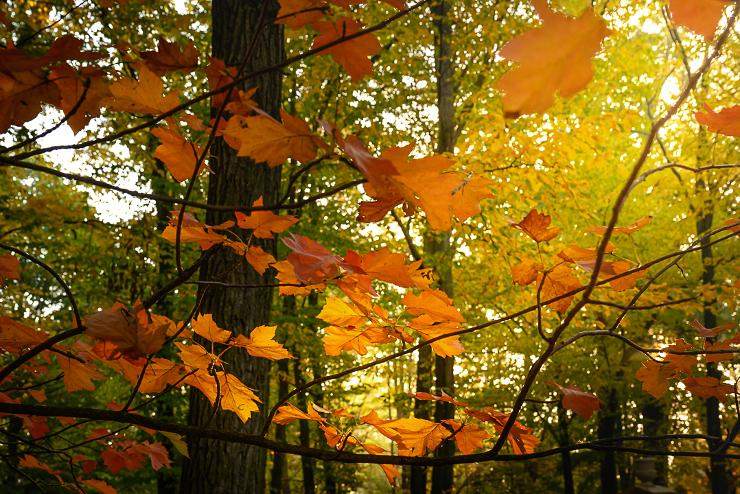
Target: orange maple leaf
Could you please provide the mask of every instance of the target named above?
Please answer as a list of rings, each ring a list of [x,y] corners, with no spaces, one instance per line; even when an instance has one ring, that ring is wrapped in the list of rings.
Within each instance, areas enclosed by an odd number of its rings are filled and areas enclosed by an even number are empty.
[[[372,74],[372,63],[370,58],[381,50],[381,46],[376,37],[368,33],[320,51],[318,53],[331,55],[337,63],[343,66],[353,80],[359,80],[368,75]],[[361,24],[349,17],[343,17],[333,22],[329,21],[316,21],[311,26],[319,32],[313,43],[312,48],[318,48],[357,32],[362,28]]]
[[[515,117],[524,114],[544,112],[553,104],[556,93],[563,97],[569,97],[583,89],[593,77],[592,57],[599,51],[602,41],[610,32],[603,20],[597,16],[591,8],[586,9],[578,18],[571,18],[555,12],[548,7],[546,0],[531,0],[543,22],[541,26],[523,33],[507,43],[499,52],[501,56],[518,64],[501,78],[495,86],[504,92],[503,105],[506,116]]]
[[[306,122],[290,115],[281,108],[280,112],[282,123],[265,113],[249,117],[234,116],[230,119],[223,131],[224,135],[234,139],[234,144],[238,143],[238,156],[247,156],[259,163],[264,162],[273,167],[283,164],[289,157],[305,163],[314,159],[321,141],[310,130]]]
[[[221,409],[233,411],[242,422],[246,422],[250,417],[252,413],[259,410],[257,403],[262,403],[255,393],[232,374],[220,372],[210,373],[204,369],[200,369],[186,378],[185,383],[197,388],[208,398],[212,405],[215,405],[217,397],[220,398]]]
[[[690,377],[683,380],[682,382],[691,393],[703,399],[707,399],[713,397],[722,402],[724,401],[727,395],[735,392],[735,387],[729,384],[723,383],[718,379],[713,377]]]
[[[117,351],[110,353],[107,358],[114,359],[121,355],[133,359],[137,358],[143,355],[155,353],[162,347],[170,324],[168,319],[164,318],[157,321],[150,320],[146,310],[137,303],[131,312],[125,305],[117,302],[112,307],[83,318],[86,334],[95,338],[115,345]]]
[[[453,432],[453,438],[460,452],[464,454],[470,454],[483,447],[483,441],[491,437],[488,432],[473,424],[462,424],[452,419],[446,419],[441,421],[450,426]]]
[[[652,216],[644,216],[628,226],[624,227],[617,227],[613,228],[612,233],[613,236],[622,235],[631,235],[643,228],[645,226],[651,223],[652,219]],[[593,226],[588,229],[588,231],[596,234],[603,235],[607,231],[607,227],[603,226]]]
[[[170,127],[155,127],[151,129],[151,133],[161,140],[161,144],[155,149],[154,157],[162,161],[178,183],[192,177],[197,163],[203,153],[203,148],[194,143],[187,141],[176,128]],[[198,175],[205,167],[205,162],[202,160],[198,169]]]
[[[123,111],[131,113],[141,113],[153,115],[158,115],[172,109],[180,104],[179,95],[174,92],[165,95],[163,83],[161,79],[143,64],[136,64],[139,74],[138,79],[124,78],[118,80],[111,84],[109,88],[112,96],[103,100],[101,104],[112,110]]]
[[[176,43],[167,41],[160,37],[158,43],[157,51],[146,51],[140,53],[141,58],[145,61],[146,65],[151,71],[159,76],[175,71],[186,73],[191,72],[197,68],[199,54],[192,42],[190,40],[181,51]]]
[[[540,440],[532,434],[532,430],[519,422],[515,421],[507,436],[507,440],[511,446],[514,454],[528,454],[533,453]],[[491,423],[496,431],[500,433],[508,420],[509,415],[498,411],[490,407],[486,407],[481,410],[465,409],[465,412],[469,415],[485,422]]]
[[[538,243],[542,242],[546,242],[556,237],[561,232],[559,227],[548,228],[551,222],[551,216],[540,213],[534,209],[528,213],[524,219],[519,222],[515,222],[507,219],[511,226],[522,231]]]
[[[206,250],[216,245],[231,242],[228,238],[216,232],[232,227],[234,222],[226,222],[222,224],[213,226],[201,223],[190,213],[185,213],[181,227],[180,243],[187,243],[193,242],[198,244],[202,250]],[[162,233],[162,237],[175,244],[179,211],[172,211],[170,220],[168,225]]]
[[[192,328],[194,332],[212,343],[225,343],[233,336],[231,331],[220,328],[214,320],[212,314],[200,314],[193,319],[192,324]]]
[[[704,37],[707,42],[713,39],[717,26],[724,10],[731,2],[724,0],[669,0],[669,11],[674,22],[683,26],[691,31]]]
[[[591,393],[585,392],[576,386],[562,386],[555,382],[551,381],[547,383],[556,388],[562,395],[562,406],[566,409],[571,410],[586,420],[588,420],[594,413],[600,409],[601,403],[598,397]]]
[[[326,0],[280,0],[280,9],[274,23],[283,24],[292,29],[298,29],[319,20],[323,18],[325,12],[328,8]]]
[[[283,345],[275,341],[276,326],[256,326],[250,333],[249,337],[239,334],[232,343],[233,346],[245,348],[248,353],[253,356],[266,358],[270,360],[295,359]]]
[[[568,293],[581,287],[581,283],[575,275],[572,269],[562,263],[552,268],[546,275],[542,273],[538,275],[538,284],[542,283],[541,297],[543,301],[551,299]],[[573,297],[572,295],[547,304],[561,314],[566,311],[572,302]]]
[[[92,118],[99,116],[103,99],[110,97],[110,90],[106,81],[105,72],[97,68],[85,67],[76,72],[70,65],[64,64],[53,69],[49,77],[58,86],[61,98],[58,106],[66,113],[67,123],[75,134],[83,129]],[[77,109],[72,113],[73,108]]]
[[[12,255],[9,254],[0,256],[0,283],[2,283],[7,279],[20,279],[20,263],[19,259]]]
[[[516,284],[526,286],[532,283],[536,280],[539,273],[544,271],[544,267],[541,263],[527,259],[523,259],[522,261],[511,267],[512,281]]]
[[[57,355],[57,360],[64,374],[63,380],[67,391],[72,392],[80,390],[95,391],[96,387],[92,380],[105,380],[105,376],[96,369],[93,361],[88,361],[84,363],[66,356]]]
[[[713,328],[706,328],[702,323],[695,319],[690,322],[690,325],[698,332],[700,337],[707,338],[715,337],[723,332],[734,328],[737,324],[730,322],[719,325]]]
[[[295,276],[302,282],[308,284],[322,283],[328,279],[336,276],[339,272],[339,267],[342,262],[341,258],[335,255],[316,241],[300,235],[293,234],[282,239],[283,243],[292,250],[286,259],[293,265]]]
[[[706,127],[713,132],[736,137],[740,137],[740,105],[725,108],[716,113],[710,106],[705,104],[705,112],[696,112],[695,117],[698,122]]]
[[[277,424],[284,425],[296,420],[303,420],[314,421],[322,423],[324,420],[316,411],[311,404],[309,404],[307,413],[302,411],[290,403],[279,407],[277,412],[272,421]]]
[[[294,224],[298,222],[298,218],[288,215],[277,215],[270,211],[256,211],[246,214],[236,211],[235,213],[237,224],[240,228],[247,230],[252,230],[254,236],[258,238],[272,238],[274,233],[279,233],[284,231]],[[251,206],[263,206],[263,200],[260,196]]]

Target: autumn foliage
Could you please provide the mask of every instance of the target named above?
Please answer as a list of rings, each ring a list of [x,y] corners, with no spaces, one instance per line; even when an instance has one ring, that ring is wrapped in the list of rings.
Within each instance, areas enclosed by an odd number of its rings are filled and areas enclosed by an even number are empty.
[[[738,7],[718,0],[668,1],[671,30],[699,34],[708,48],[705,58],[639,143],[645,150],[635,163],[619,164],[628,169],[607,215],[586,214],[569,225],[545,202],[495,215],[480,215],[501,189],[500,179],[456,156],[431,153],[408,137],[389,147],[375,144],[368,133],[339,127],[326,112],[317,118],[282,108],[279,117],[268,114],[253,99],[257,87],[245,92],[235,88],[247,78],[240,69],[200,52],[191,40],[159,38],[153,51],[119,43],[126,69],[108,62],[113,46],[92,46],[70,33],[58,37],[48,46],[18,42],[13,15],[3,14],[8,33],[0,53],[0,130],[11,136],[4,143],[23,142],[22,134],[13,134],[52,107],[76,135],[99,117],[122,120],[120,130],[76,144],[81,150],[131,135],[153,144],[151,154],[169,173],[167,180],[188,186],[185,199],[171,199],[169,223],[157,233],[177,250],[177,268],[167,275],[176,281],[154,300],[123,300],[103,307],[78,305],[68,279],[44,263],[44,253],[32,253],[0,235],[0,291],[12,288],[40,269],[52,274],[66,308],[64,329],[10,309],[0,319],[1,382],[0,407],[4,419],[21,420],[23,444],[40,444],[61,429],[83,430],[86,436],[67,454],[41,454],[31,446],[24,447],[13,465],[27,476],[48,478],[73,491],[116,492],[108,474],[172,466],[172,448],[187,456],[186,433],[157,420],[149,405],[164,395],[180,389],[197,389],[217,409],[234,413],[244,423],[260,413],[269,419],[261,438],[247,439],[262,446],[276,426],[305,420],[323,436],[326,444],[303,453],[330,450],[336,461],[359,461],[352,453],[363,454],[379,465],[391,485],[400,485],[398,464],[423,465],[446,443],[455,443],[454,463],[476,453],[481,461],[542,451],[544,428],[525,420],[522,410],[544,366],[566,347],[592,336],[622,340],[644,358],[633,377],[645,392],[659,400],[679,385],[698,400],[716,399],[729,410],[737,394],[736,382],[703,374],[701,364],[732,363],[740,342],[734,323],[724,319],[709,329],[697,320],[686,318],[677,338],[662,338],[655,347],[622,334],[624,315],[639,308],[641,296],[655,286],[664,269],[716,237],[729,241],[739,230],[735,218],[659,257],[642,259],[632,236],[652,235],[653,219],[648,213],[631,222],[619,216],[663,125],[676,113],[732,35]],[[414,416],[396,417],[350,404],[333,410],[310,401],[302,407],[293,398],[311,387],[294,381],[290,396],[261,396],[233,373],[223,359],[227,353],[274,361],[298,359],[279,324],[254,327],[248,336],[218,325],[213,314],[201,312],[196,303],[187,314],[157,313],[155,303],[167,294],[176,297],[191,275],[181,259],[198,259],[225,248],[235,253],[257,273],[273,276],[280,297],[321,297],[310,323],[318,328],[322,356],[359,373],[429,346],[436,357],[464,357],[478,331],[529,313],[538,315],[526,331],[540,344],[506,402],[489,403],[422,391],[411,394],[416,401],[450,403],[456,418],[438,421]],[[490,310],[483,320],[456,297],[470,300],[475,294],[449,295],[438,286],[433,262],[384,245],[336,250],[325,237],[310,238],[310,228],[287,197],[279,204],[234,204],[225,223],[209,224],[190,198],[192,184],[209,180],[209,152],[215,140],[222,140],[240,156],[284,170],[292,183],[324,166],[343,166],[363,193],[348,193],[342,186],[306,200],[351,208],[355,226],[380,229],[400,216],[433,232],[483,232],[482,216],[520,247],[504,264],[491,257],[477,276],[506,277],[508,288],[523,305],[511,310]],[[502,120],[546,113],[557,103],[587,91],[594,76],[594,58],[600,56],[618,22],[589,5],[574,17],[546,0],[533,0],[530,26],[507,40],[496,53],[507,70],[496,82]],[[384,50],[375,28],[362,22],[366,2],[335,0],[281,0],[276,21],[291,32],[309,33],[297,59],[330,59],[352,84],[375,77],[375,58]],[[588,381],[564,372],[542,388],[560,410],[592,422],[605,403]],[[43,390],[57,375],[70,396],[94,395],[107,379],[126,383],[98,417],[89,408],[59,412]],[[695,126],[718,136],[739,136],[740,107],[729,103],[695,112]],[[21,147],[8,145],[0,155],[3,170],[15,167],[54,173],[41,159],[47,151],[36,135]],[[615,317],[583,332],[568,330],[599,301],[615,309]],[[102,425],[86,429],[85,420],[133,423],[142,429],[149,439],[133,439]],[[418,15],[427,5],[387,0],[380,10],[395,19]],[[280,238],[277,252],[264,251],[256,239]],[[109,3],[113,9],[134,8],[122,1]],[[146,425],[133,422],[136,415],[153,419]],[[210,102],[206,112],[196,109],[204,101]],[[193,91],[193,80],[208,90]],[[146,286],[149,296],[162,287]]]

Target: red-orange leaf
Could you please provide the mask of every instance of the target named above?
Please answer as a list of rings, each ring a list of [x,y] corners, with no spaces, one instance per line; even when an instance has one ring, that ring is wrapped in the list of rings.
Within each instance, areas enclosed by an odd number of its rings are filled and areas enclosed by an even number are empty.
[[[343,66],[353,80],[358,80],[372,73],[372,63],[370,58],[381,50],[381,45],[373,34],[365,34],[321,51],[318,53],[331,55],[337,63]],[[312,48],[321,47],[359,31],[362,27],[358,22],[349,17],[343,17],[333,22],[329,21],[316,21],[311,26],[319,32],[313,43]]]
[[[441,421],[449,425],[453,430],[453,437],[457,446],[461,453],[466,454],[470,454],[483,447],[483,441],[491,436],[489,433],[474,424],[462,424],[452,419],[446,419]]]
[[[544,301],[566,294],[581,287],[580,282],[573,272],[571,268],[561,263],[550,270],[547,275],[543,274],[538,275],[538,284],[542,282],[541,299]],[[573,297],[572,295],[548,304],[558,312],[562,314],[568,309]]]
[[[189,179],[193,176],[196,164],[203,153],[203,149],[196,144],[188,141],[174,128],[170,127],[156,127],[151,129],[151,133],[160,139],[161,143],[155,150],[154,157],[162,161],[175,179],[179,182]],[[205,166],[205,162],[201,161],[198,170],[199,174]]]
[[[527,259],[523,259],[521,262],[511,267],[512,282],[524,286],[531,284],[537,279],[538,273],[544,271],[544,267],[541,263]]]
[[[501,56],[518,64],[501,78],[495,87],[505,92],[503,100],[504,111],[507,116],[515,117],[522,114],[544,112],[553,104],[556,94],[567,98],[584,89],[593,76],[592,57],[599,51],[602,41],[610,32],[605,23],[590,7],[577,18],[571,18],[555,12],[548,7],[546,0],[531,0],[543,22],[541,26],[521,34],[505,45],[499,52]]]
[[[298,221],[298,218],[288,215],[277,215],[270,211],[254,211],[249,214],[245,214],[240,212],[235,212],[237,224],[240,228],[253,231],[253,235],[258,238],[272,238],[273,234],[283,232]],[[262,196],[253,203],[253,206],[263,206]]]
[[[612,231],[612,235],[631,235],[650,223],[652,220],[652,216],[644,216],[639,219],[630,225],[625,227],[615,227]],[[588,231],[596,234],[603,235],[606,231],[608,227],[602,226],[589,227]]]
[[[549,228],[551,221],[551,216],[541,213],[533,209],[527,215],[524,219],[517,223],[508,220],[511,226],[522,231],[538,243],[542,242],[546,242],[557,236],[561,229],[556,227]]]
[[[587,420],[597,411],[600,409],[600,401],[598,397],[591,393],[585,392],[576,386],[562,386],[552,381],[548,383],[557,389],[562,395],[562,404],[565,409],[571,410],[583,418]]]
[[[70,392],[81,390],[91,391],[95,391],[96,387],[92,380],[102,380],[106,377],[96,369],[94,363],[90,361],[83,363],[69,357],[57,355],[57,360],[64,374],[64,382],[66,390]]]
[[[510,444],[515,454],[526,454],[533,453],[540,440],[532,434],[532,430],[519,422],[515,421],[508,435],[507,440]],[[466,409],[465,412],[469,415],[485,422],[491,423],[499,434],[503,429],[504,425],[508,421],[509,415],[498,411],[490,407],[486,407],[481,410]]]
[[[198,64],[198,52],[190,40],[181,51],[176,43],[167,41],[160,37],[158,43],[158,47],[157,51],[149,51],[141,52],[140,55],[145,62],[147,67],[157,75],[162,76],[167,73],[175,71],[187,73],[196,69]]]
[[[721,324],[713,328],[706,328],[702,323],[695,319],[690,322],[690,325],[698,332],[700,337],[707,338],[714,337],[726,331],[734,328],[737,324],[730,322]]]
[[[172,109],[180,104],[179,98],[176,93],[170,93],[165,95],[164,86],[160,78],[143,64],[138,64],[139,74],[138,79],[122,78],[110,85],[111,97],[103,100],[102,104],[112,110],[124,111],[132,113],[141,113],[153,115],[158,115]]]
[[[716,29],[725,7],[731,3],[725,0],[669,0],[669,9],[674,22],[683,26],[691,31],[704,37],[705,41],[710,41],[714,36]]]
[[[705,113],[695,112],[695,118],[700,124],[704,125],[711,131],[730,136],[740,137],[740,105],[724,108],[718,112],[714,111],[711,107],[705,104]]]
[[[5,279],[20,279],[20,261],[14,256],[9,254],[0,256],[0,283],[3,283]]]
[[[720,382],[719,379],[712,377],[690,377],[683,380],[682,382],[691,393],[703,399],[707,399],[714,396],[718,401],[723,402],[728,394],[734,393],[736,389],[732,385]]]
[[[659,399],[664,395],[668,388],[669,383],[669,379],[675,377],[676,371],[671,366],[659,363],[652,360],[645,360],[635,376],[638,380],[642,382],[642,390]]]

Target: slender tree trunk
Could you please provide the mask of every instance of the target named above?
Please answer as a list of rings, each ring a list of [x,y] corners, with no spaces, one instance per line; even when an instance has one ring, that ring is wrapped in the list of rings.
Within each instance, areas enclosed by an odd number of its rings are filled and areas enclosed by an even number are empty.
[[[175,268],[174,250],[170,243],[159,241],[158,261],[159,287],[167,282]],[[158,494],[173,494],[177,492],[178,484],[177,474],[171,469],[161,469],[156,472]],[[157,194],[168,195],[167,184],[167,169],[161,161],[156,160],[154,173],[151,181],[153,192]],[[170,395],[155,401],[157,417],[170,418],[174,416],[174,411]],[[162,232],[169,222],[170,207],[161,202],[157,202],[157,231]],[[173,318],[173,309],[169,293],[157,303],[157,311]],[[170,442],[166,442],[165,446],[170,456],[174,456],[174,448]],[[154,140],[152,135],[152,145]]]
[[[667,418],[666,409],[664,403],[651,397],[647,396],[642,406],[643,428],[645,436],[658,436],[656,435],[667,433]],[[662,457],[658,456],[654,458],[657,475],[654,483],[658,485],[668,485],[668,456]],[[646,447],[652,449],[659,449],[666,450],[666,445],[662,442],[650,442]]]
[[[710,481],[713,494],[727,494],[735,492],[734,481],[731,471],[728,467],[726,458],[715,456],[710,459]],[[719,405],[719,401],[712,396],[705,401],[706,433],[711,436],[722,437],[722,423]],[[709,244],[710,239],[702,239],[701,244],[701,256],[703,268],[702,277],[702,284],[706,285],[715,282],[715,270],[712,257],[712,248]],[[711,206],[707,201],[702,205],[696,224],[697,235],[701,237],[712,229],[713,217]],[[713,327],[717,325],[717,318],[712,309],[712,303],[705,300],[703,304],[703,322],[706,327]],[[715,362],[707,362],[706,367],[706,375],[722,382],[723,376]],[[696,187],[699,194],[707,194],[706,185],[702,179],[697,181]],[[721,440],[708,440],[710,452],[720,446]],[[713,343],[715,338],[707,338],[708,342]]]
[[[451,44],[452,29],[449,15],[451,2],[447,0],[437,0],[432,6],[436,35],[437,104],[439,120],[437,142],[437,153],[454,153],[455,139],[455,120],[453,75],[454,71],[453,50]],[[439,288],[453,297],[452,272],[452,258],[454,254],[451,247],[449,233],[437,234],[429,232],[425,239],[425,256],[432,261],[439,278]],[[454,395],[454,357],[435,357],[435,387],[437,393],[445,392]],[[453,492],[454,472],[453,465],[443,465],[432,468],[432,494],[445,494]],[[454,405],[439,400],[435,405],[435,421],[454,418]],[[454,442],[446,441],[438,449],[437,456],[446,457],[454,455]]]
[[[228,65],[241,66],[246,56],[243,72],[247,73],[282,61],[284,57],[282,27],[272,24],[279,6],[275,0],[214,0],[212,4],[212,27],[213,55],[222,59]],[[185,462],[180,491],[189,494],[215,494],[237,492],[263,493],[265,489],[266,451],[257,447],[206,440],[192,440],[189,445],[191,459]],[[264,164],[256,164],[247,158],[238,158],[231,148],[220,140],[215,143],[209,164],[212,170],[208,190],[208,204],[248,205],[262,195],[267,205],[276,203],[279,191],[280,167],[271,169]],[[223,289],[213,286],[203,292],[200,313],[211,313],[219,325],[238,334],[247,334],[255,327],[268,322],[272,296],[272,289]],[[272,282],[272,275],[260,276],[244,260],[227,248],[212,256],[200,272],[201,279],[240,284],[264,284]],[[189,424],[200,427],[206,424],[215,429],[256,433],[262,429],[264,414],[254,414],[244,425],[233,412],[219,412],[214,415],[210,402],[197,390],[192,390],[190,400]],[[226,367],[264,400],[268,400],[269,360],[251,358],[244,352],[228,352]],[[281,100],[281,76],[279,71],[273,71],[248,81],[250,85],[259,87],[255,100],[263,110],[277,116]],[[230,213],[209,211],[206,218],[209,224],[217,224],[234,218]],[[275,242],[271,239],[256,242],[268,252],[275,252]]]
[[[419,349],[418,356],[416,374],[416,392],[430,392],[432,385],[432,372],[434,360],[430,346],[426,346]],[[410,481],[409,479],[410,492],[413,494],[426,494],[426,489],[427,467],[416,467],[411,467]],[[422,419],[429,419],[431,416],[431,402],[419,400],[415,400],[414,407],[414,417]]]
[[[315,459],[306,456],[302,456],[301,461],[303,480],[303,490],[304,494],[315,494]],[[299,441],[302,446],[307,447],[311,446],[309,422],[304,420],[299,420]],[[300,357],[294,363],[294,379],[296,386],[300,386],[304,384],[304,380],[300,368]],[[306,410],[307,404],[305,393],[299,393],[296,398],[298,407],[302,410]]]
[[[617,394],[615,389],[610,386],[606,400],[606,406],[600,411],[599,416],[597,434],[599,439],[607,439],[617,437],[619,430],[619,406]],[[602,454],[600,468],[601,494],[617,494],[619,489],[617,469],[616,453],[612,450],[607,450]]]
[[[561,454],[561,463],[564,485],[563,494],[575,494],[575,489],[574,485],[572,460],[570,451],[565,450]],[[568,426],[568,419],[564,408],[561,406],[558,410],[558,426],[560,435],[559,439],[559,443],[562,448],[570,444],[570,440]]]
[[[275,452],[273,456],[270,484],[270,494],[287,494],[289,491],[287,473],[287,461],[285,453]],[[287,376],[289,372],[289,359],[284,359],[277,362],[278,372],[278,396],[281,397],[287,394],[289,390],[288,387]],[[282,443],[287,442],[286,429],[285,425],[275,424],[275,440]]]

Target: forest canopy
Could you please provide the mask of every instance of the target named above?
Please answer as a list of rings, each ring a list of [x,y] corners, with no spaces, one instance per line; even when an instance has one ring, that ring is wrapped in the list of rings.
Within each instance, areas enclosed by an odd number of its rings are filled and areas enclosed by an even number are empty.
[[[645,467],[653,465],[652,482],[686,492],[735,493],[740,426],[737,238],[740,116],[739,2],[720,0],[414,0],[21,0],[0,5],[0,478],[8,492],[98,492],[441,493],[624,492],[646,480]]]

